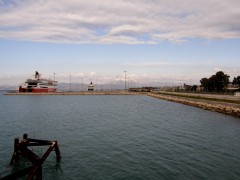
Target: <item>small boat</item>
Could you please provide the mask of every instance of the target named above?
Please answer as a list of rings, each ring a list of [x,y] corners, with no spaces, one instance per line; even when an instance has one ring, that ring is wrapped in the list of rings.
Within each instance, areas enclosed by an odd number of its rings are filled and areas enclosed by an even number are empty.
[[[34,79],[27,79],[23,85],[21,86],[19,86],[19,92],[24,92],[41,93],[56,92],[57,88],[57,81],[48,79],[45,79],[41,78],[41,74],[40,74],[36,71]]]

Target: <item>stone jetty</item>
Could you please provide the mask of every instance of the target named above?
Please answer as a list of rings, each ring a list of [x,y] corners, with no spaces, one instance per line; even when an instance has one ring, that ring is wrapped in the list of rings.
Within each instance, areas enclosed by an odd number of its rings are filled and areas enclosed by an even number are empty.
[[[240,118],[240,108],[238,108],[226,105],[220,104],[212,104],[205,102],[195,101],[184,98],[177,98],[163,95],[150,93],[147,95],[156,98],[173,102],[175,102],[187,105],[198,107],[203,109],[208,110],[215,112],[217,112],[229,115],[239,118]]]

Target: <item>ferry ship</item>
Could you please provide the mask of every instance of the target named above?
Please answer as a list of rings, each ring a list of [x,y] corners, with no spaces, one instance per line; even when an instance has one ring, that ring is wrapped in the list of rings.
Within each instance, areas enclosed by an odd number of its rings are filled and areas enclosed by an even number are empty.
[[[41,78],[41,74],[40,74],[36,71],[34,79],[27,79],[23,85],[21,86],[19,86],[19,92],[24,92],[41,93],[56,92],[57,88],[57,81],[48,79],[45,79]]]

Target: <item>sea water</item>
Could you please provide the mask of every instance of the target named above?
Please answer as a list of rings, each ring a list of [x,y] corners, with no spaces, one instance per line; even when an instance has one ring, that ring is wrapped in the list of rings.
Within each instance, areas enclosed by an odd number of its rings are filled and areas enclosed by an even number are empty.
[[[200,179],[240,179],[240,119],[235,118],[221,114],[204,110],[198,108],[161,100],[146,96],[131,96],[127,95],[115,96],[99,95],[61,96],[6,96],[0,93],[0,177],[30,164],[26,160],[15,166],[9,165],[13,151],[14,138],[21,137],[26,132],[30,138],[53,140],[58,141],[62,158],[60,162],[56,162],[55,151],[51,153],[43,165],[43,179],[100,179],[104,180],[111,179]],[[36,153],[41,155],[45,152],[45,148],[38,148]]]

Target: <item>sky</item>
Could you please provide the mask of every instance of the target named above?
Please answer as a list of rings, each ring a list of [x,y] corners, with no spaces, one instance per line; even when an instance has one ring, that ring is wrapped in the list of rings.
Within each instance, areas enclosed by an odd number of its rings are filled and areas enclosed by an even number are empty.
[[[230,76],[230,80],[240,75],[240,0],[112,0],[92,0],[88,1],[80,0],[20,0],[0,0],[0,85],[18,85],[24,82],[26,78],[32,77],[36,70],[44,77],[53,79],[55,72],[55,78],[60,82],[69,82],[69,76],[73,82],[83,82],[88,83],[92,81],[99,83],[106,83],[124,80],[126,70],[126,76],[133,82],[141,84],[153,83],[178,85],[187,84],[200,84],[200,78],[209,77],[218,71],[222,71]]]

